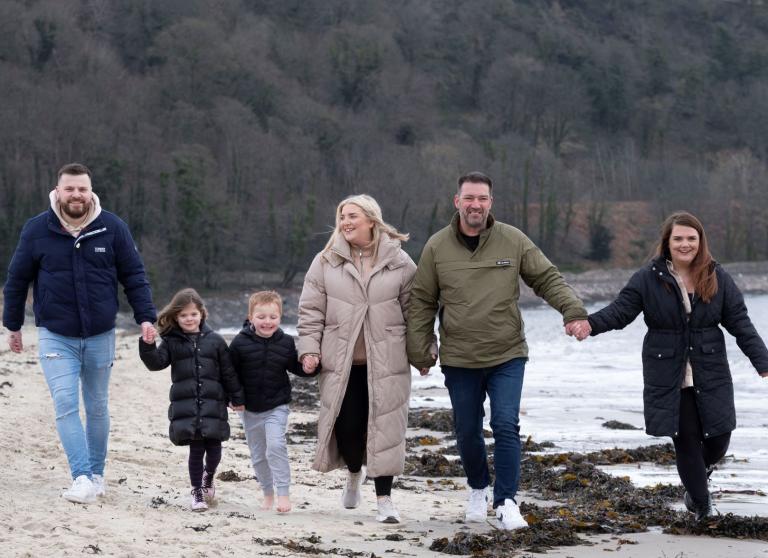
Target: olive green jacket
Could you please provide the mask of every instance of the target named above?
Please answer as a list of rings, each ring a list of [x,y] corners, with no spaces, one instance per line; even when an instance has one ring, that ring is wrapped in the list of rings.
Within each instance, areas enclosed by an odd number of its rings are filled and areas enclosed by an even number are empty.
[[[410,363],[417,368],[431,367],[435,362],[430,355],[430,345],[433,341],[435,315],[439,314],[440,362],[444,365],[468,368],[483,368],[497,365],[517,357],[527,357],[528,351],[518,302],[520,278],[548,303],[563,315],[564,323],[586,318],[587,313],[581,301],[556,268],[530,239],[518,229],[488,217],[488,227],[481,233],[478,248],[471,253],[459,235],[459,218],[457,212],[449,225],[431,237],[424,247],[412,288],[407,316],[407,352]]]

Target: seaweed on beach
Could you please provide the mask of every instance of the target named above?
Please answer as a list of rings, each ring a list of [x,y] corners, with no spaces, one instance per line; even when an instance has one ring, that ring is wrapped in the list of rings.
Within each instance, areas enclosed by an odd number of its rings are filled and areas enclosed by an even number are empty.
[[[426,435],[424,436],[419,436],[408,438],[406,440],[406,450],[412,450],[416,448],[420,448],[426,446],[433,446],[441,444],[441,439],[434,436]]]
[[[484,534],[461,532],[457,533],[452,539],[442,538],[434,540],[430,546],[430,550],[441,553],[463,555],[470,554],[474,556],[493,557],[510,557],[521,551],[541,553],[556,547],[592,544],[578,536],[567,522],[561,521],[556,521],[545,524],[536,524],[526,529],[510,531],[497,530]]]
[[[636,427],[630,424],[614,420],[609,420],[611,421],[603,422],[601,426],[608,429],[619,430],[642,430],[642,428]]]
[[[539,460],[537,456],[529,456],[522,462],[520,487],[545,499],[563,502],[562,506],[539,506],[525,502],[520,505],[521,512],[529,524],[529,528],[511,532],[499,531],[483,534],[458,533],[452,540],[436,539],[430,549],[449,554],[471,554],[484,557],[512,556],[521,551],[541,552],[549,548],[591,543],[576,534],[616,534],[645,532],[651,526],[661,526],[666,533],[747,539],[768,540],[768,518],[735,516],[731,514],[709,518],[697,523],[690,513],[674,511],[669,504],[682,499],[683,487],[664,485],[637,489],[627,478],[615,477],[601,471],[581,454],[558,454],[558,460]]]
[[[298,436],[310,438],[317,438],[318,433],[318,429],[317,422],[308,422],[304,423],[295,423],[291,425],[290,433]]]
[[[532,456],[531,458],[548,466],[562,465],[567,462],[572,462],[576,463],[587,462],[598,465],[625,464],[645,462],[660,465],[671,465],[675,463],[675,456],[673,444],[667,443],[628,449],[621,449],[617,448],[601,450],[584,454],[575,452],[555,453]]]
[[[245,481],[249,479],[245,477],[241,477],[238,473],[233,470],[226,470],[218,474],[216,478],[223,482],[240,482]]]
[[[310,545],[295,541],[291,539],[285,540],[277,538],[264,539],[256,537],[252,537],[251,542],[259,546],[281,546],[293,552],[314,555],[337,555],[352,558],[360,556],[372,556],[368,552],[356,551],[335,547],[328,549],[323,549]],[[314,544],[321,542],[321,538],[317,536],[312,536],[304,539],[309,543]]]
[[[699,522],[693,521],[690,516],[682,517],[663,528],[665,533],[679,535],[701,535],[715,537],[724,537],[742,539],[751,539],[768,541],[768,518],[756,516],[752,517],[744,517],[729,513],[724,515],[718,515]]]
[[[299,378],[298,380],[292,379],[291,409],[300,410],[315,410],[319,408],[319,391],[317,381],[311,378]]]
[[[413,409],[409,411],[408,422],[408,427],[427,429],[439,432],[454,433],[453,415],[451,410],[439,409]]]
[[[435,452],[429,451],[425,451],[417,455],[409,454],[406,457],[404,473],[407,475],[429,477],[447,477],[464,476],[464,470],[459,460],[449,460],[445,456]]]

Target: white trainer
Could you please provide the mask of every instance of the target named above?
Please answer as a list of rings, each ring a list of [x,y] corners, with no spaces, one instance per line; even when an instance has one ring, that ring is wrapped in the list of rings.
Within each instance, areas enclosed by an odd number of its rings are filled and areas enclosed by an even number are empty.
[[[71,502],[85,504],[96,502],[96,495],[92,481],[86,475],[79,475],[74,481],[70,489],[64,492],[62,496],[67,500]]]
[[[209,508],[204,497],[204,493],[202,488],[193,488],[191,491],[191,501],[190,506],[191,510],[195,512],[200,512],[205,511]]]
[[[106,493],[106,484],[103,475],[93,474],[91,479],[93,484],[94,492],[97,497],[104,497]]]
[[[351,509],[357,508],[360,504],[361,500],[361,493],[362,485],[365,479],[365,471],[363,467],[359,472],[354,473],[348,472],[347,480],[342,495],[342,504],[344,508]]]
[[[380,522],[389,524],[400,523],[400,516],[392,501],[390,496],[377,497],[377,503],[378,511],[376,519]]]
[[[527,522],[522,516],[516,502],[511,499],[505,499],[503,505],[499,505],[496,509],[496,516],[503,529],[508,530],[521,529],[529,526]]]
[[[487,518],[488,507],[487,488],[481,489],[470,489],[469,497],[467,501],[465,513],[465,522],[485,522]]]

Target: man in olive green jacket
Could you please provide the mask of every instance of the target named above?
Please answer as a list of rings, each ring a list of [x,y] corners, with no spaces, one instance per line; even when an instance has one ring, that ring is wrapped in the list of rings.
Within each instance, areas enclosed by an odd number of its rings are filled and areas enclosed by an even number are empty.
[[[487,488],[490,482],[483,430],[484,403],[487,393],[491,408],[490,424],[495,440],[495,473],[493,504],[502,528],[513,529],[527,526],[515,500],[520,472],[519,410],[525,364],[528,353],[518,302],[520,278],[564,317],[566,333],[573,336],[587,315],[582,303],[555,267],[527,236],[514,227],[494,220],[490,212],[492,200],[492,180],[482,173],[472,172],[459,178],[454,204],[458,211],[449,225],[431,237],[422,252],[411,293],[407,324],[407,349],[409,361],[425,375],[436,362],[437,355],[431,352],[435,316],[439,315],[440,361],[453,409],[458,448],[471,490],[466,512],[466,521],[485,521],[487,516]]]

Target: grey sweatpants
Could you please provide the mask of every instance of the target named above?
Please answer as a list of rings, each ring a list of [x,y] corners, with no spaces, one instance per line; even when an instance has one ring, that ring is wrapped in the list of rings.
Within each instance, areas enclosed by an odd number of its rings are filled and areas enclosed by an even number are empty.
[[[257,412],[243,411],[241,416],[255,474],[266,497],[276,493],[280,496],[289,494],[290,480],[290,468],[287,451],[286,434],[289,406],[285,404],[265,412]]]

